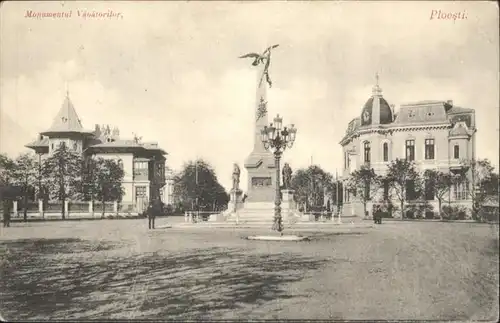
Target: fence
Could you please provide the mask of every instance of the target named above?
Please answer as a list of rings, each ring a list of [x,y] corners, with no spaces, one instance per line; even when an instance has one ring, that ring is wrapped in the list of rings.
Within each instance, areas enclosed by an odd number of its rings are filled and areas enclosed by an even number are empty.
[[[213,211],[188,211],[184,213],[185,218],[185,222],[194,222],[192,223],[204,222],[208,221],[211,215],[215,214],[219,214],[221,212]]]
[[[101,202],[79,201],[66,201],[64,204],[60,202],[44,202],[40,200],[37,202],[29,202],[25,205],[22,201],[7,201],[11,215],[15,217],[23,215],[26,205],[28,217],[33,218],[49,216],[50,217],[61,216],[64,209],[65,216],[71,219],[71,215],[76,216],[94,216],[94,214],[100,214],[105,211],[106,215],[115,214],[137,215],[137,208],[135,204],[131,203],[105,202],[104,204]],[[4,201],[0,201],[0,212],[3,213]]]

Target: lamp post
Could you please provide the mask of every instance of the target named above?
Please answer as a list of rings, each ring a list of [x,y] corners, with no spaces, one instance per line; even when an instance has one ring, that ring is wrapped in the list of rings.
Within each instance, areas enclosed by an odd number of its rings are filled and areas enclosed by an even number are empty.
[[[282,128],[282,119],[278,114],[274,119],[274,126],[272,122],[269,126],[265,126],[261,131],[261,139],[265,149],[273,152],[275,158],[276,178],[275,216],[274,217],[273,230],[279,231],[282,236],[283,226],[281,212],[280,175],[280,159],[284,150],[292,147],[295,140],[297,130],[293,124],[287,127]]]

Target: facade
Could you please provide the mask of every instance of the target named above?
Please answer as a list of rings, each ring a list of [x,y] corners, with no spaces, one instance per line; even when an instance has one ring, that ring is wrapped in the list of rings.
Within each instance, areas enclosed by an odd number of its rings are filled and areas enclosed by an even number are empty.
[[[66,146],[82,154],[84,158],[91,158],[98,157],[117,160],[123,167],[124,171],[123,187],[125,192],[121,202],[122,205],[133,205],[137,211],[141,212],[150,200],[160,197],[160,193],[165,184],[165,159],[166,152],[155,143],[142,142],[137,138],[130,140],[121,139],[118,128],[111,129],[109,125],[105,126],[96,125],[94,130],[85,130],[68,95],[67,95],[60,110],[49,129],[40,133],[38,139],[26,145],[37,153],[41,162],[50,155],[55,149],[64,142]]]
[[[169,167],[165,165],[165,184],[161,190],[160,189],[160,194],[162,202],[167,205],[173,205],[174,203],[174,174],[173,170]]]
[[[394,105],[390,105],[382,95],[382,91],[378,84],[378,75],[377,83],[374,87],[372,95],[361,110],[360,116],[351,121],[341,142],[344,160],[342,177],[344,182],[349,178],[349,174],[358,169],[364,164],[368,164],[379,175],[384,175],[387,171],[388,164],[397,158],[404,158],[414,161],[418,171],[422,173],[427,169],[433,169],[456,174],[463,172],[470,177],[470,173],[462,161],[475,158],[475,134],[477,130],[475,122],[475,110],[456,106],[450,101],[423,101],[401,105],[398,114],[394,110]],[[452,186],[449,196],[445,196],[445,201],[451,204],[460,204],[470,208],[472,203],[468,196],[469,184]],[[343,198],[344,204],[344,215],[363,215],[363,204],[351,195],[344,186]],[[386,184],[377,195],[372,197],[367,206],[368,213],[371,217],[373,205],[388,198],[392,200],[395,205],[399,205]],[[438,202],[432,198],[431,193],[426,195],[425,199],[432,205],[434,210],[438,211]]]

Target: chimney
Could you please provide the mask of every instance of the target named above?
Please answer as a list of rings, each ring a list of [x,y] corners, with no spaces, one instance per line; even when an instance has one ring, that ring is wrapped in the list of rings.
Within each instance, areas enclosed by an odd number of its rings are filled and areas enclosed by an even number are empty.
[[[451,106],[453,106],[453,100],[447,100],[447,104]]]

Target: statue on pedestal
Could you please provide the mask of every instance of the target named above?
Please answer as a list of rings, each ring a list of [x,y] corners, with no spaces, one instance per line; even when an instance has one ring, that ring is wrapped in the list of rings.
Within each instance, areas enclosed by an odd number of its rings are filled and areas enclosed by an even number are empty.
[[[284,189],[291,189],[291,182],[292,174],[292,170],[288,163],[285,163],[285,164],[282,171]]]
[[[257,66],[261,64],[265,64],[264,67],[263,74],[262,74],[260,79],[259,86],[261,85],[264,78],[265,77],[267,84],[268,82],[269,87],[272,87],[272,83],[269,74],[269,68],[271,60],[271,50],[274,49],[280,45],[276,44],[267,48],[262,54],[254,53],[249,53],[238,58],[253,58],[254,60],[252,64],[253,66]]]
[[[240,175],[240,169],[239,167],[235,162],[233,166],[232,181],[233,182],[232,189],[233,191],[237,191],[239,189]]]

